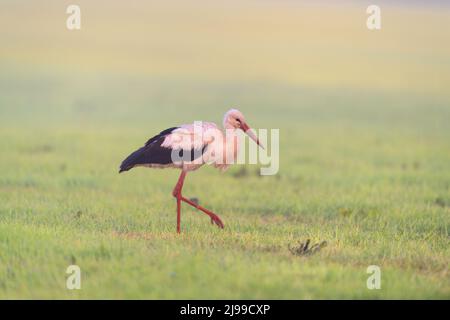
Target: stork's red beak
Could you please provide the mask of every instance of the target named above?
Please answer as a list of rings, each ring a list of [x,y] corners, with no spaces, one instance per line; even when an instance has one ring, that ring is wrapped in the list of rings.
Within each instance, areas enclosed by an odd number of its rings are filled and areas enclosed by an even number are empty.
[[[248,125],[247,123],[243,122],[242,121],[241,128],[253,141],[255,141],[263,150],[264,148],[259,141],[259,140],[253,131]]]

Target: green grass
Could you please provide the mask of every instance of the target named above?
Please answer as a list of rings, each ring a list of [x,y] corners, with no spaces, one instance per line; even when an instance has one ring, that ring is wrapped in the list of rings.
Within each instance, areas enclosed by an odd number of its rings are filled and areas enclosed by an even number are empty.
[[[207,59],[205,68],[213,77],[181,67],[185,56],[169,56],[180,69],[165,75],[132,69],[136,42],[130,40],[127,31],[113,35],[103,31],[110,39],[129,39],[120,67],[109,64],[121,52],[113,51],[98,62],[99,48],[85,39],[57,37],[45,29],[58,19],[51,16],[34,32],[54,42],[53,52],[32,41],[25,28],[3,30],[8,47],[0,56],[0,298],[86,299],[90,298],[283,299],[333,299],[450,298],[450,129],[450,95],[433,81],[449,78],[447,47],[436,44],[444,28],[438,28],[433,39],[421,33],[409,33],[413,40],[406,46],[400,32],[389,33],[389,23],[377,51],[358,41],[368,52],[385,52],[375,60],[381,71],[359,75],[358,65],[370,66],[370,61],[356,60],[349,75],[323,68],[320,75],[301,71],[302,55],[291,61],[303,78],[298,84],[282,77],[283,72],[276,74],[278,60],[265,51],[262,58],[255,55],[232,56],[227,62],[233,65],[261,58],[252,66],[263,73],[265,62],[272,62],[265,77],[248,78],[251,67],[231,78]],[[224,112],[231,107],[239,107],[255,128],[280,128],[280,172],[274,176],[259,177],[258,166],[236,166],[224,174],[207,166],[187,176],[184,193],[217,213],[225,224],[224,231],[212,226],[207,216],[185,205],[182,210],[182,234],[176,234],[176,203],[170,194],[179,174],[177,170],[152,170],[140,168],[121,175],[117,173],[121,160],[161,129],[194,120],[220,121]],[[296,21],[288,9],[286,24],[266,38],[240,45],[255,51],[268,45],[273,51],[288,40],[279,36]],[[308,37],[340,48],[338,52],[354,52],[354,42],[366,37],[348,33],[344,30],[333,28],[343,42],[333,43],[334,33]],[[441,58],[424,61],[423,51],[409,51],[410,59],[399,61],[395,57],[422,38],[437,45],[427,55]],[[311,238],[312,243],[327,241],[327,246],[311,256],[295,256],[287,248]],[[82,290],[66,290],[66,268],[73,263],[81,266]],[[367,266],[379,265],[382,273],[382,289],[367,290]],[[80,45],[78,53],[68,52],[55,45],[59,41]],[[372,79],[383,79],[386,70],[394,87],[373,86]],[[425,70],[436,78],[413,77],[405,70]],[[197,32],[194,43],[206,45],[211,36]],[[98,20],[91,19],[81,35],[91,37],[90,31]],[[310,44],[311,52],[327,55],[328,49]],[[326,64],[346,67],[333,55],[329,55]],[[25,52],[11,39],[24,39],[30,50]],[[56,66],[64,56],[72,69]],[[151,64],[167,63],[155,53]],[[222,46],[232,45],[234,37],[224,37]],[[439,25],[436,16],[418,16]],[[195,49],[195,44],[180,45],[180,50]],[[255,20],[251,30],[257,30],[262,21]],[[302,80],[317,77],[309,86]],[[338,78],[349,78],[340,87]],[[136,32],[136,25],[124,20]],[[313,21],[299,19],[309,26]],[[342,23],[341,10],[337,22]],[[315,82],[323,78],[323,86]]]
[[[109,124],[96,127],[91,125],[101,113],[83,111],[87,122],[76,124],[70,118],[47,123],[44,118],[21,127],[6,123],[1,130],[0,148],[7,151],[1,156],[0,201],[0,298],[382,298],[448,298],[450,294],[448,267],[449,258],[450,156],[448,145],[449,133],[431,113],[403,114],[403,106],[396,106],[386,97],[385,109],[377,108],[382,118],[376,119],[370,116],[370,108],[329,111],[320,119],[318,109],[300,109],[295,122],[288,111],[270,118],[276,126],[280,124],[281,147],[279,175],[259,177],[258,166],[237,167],[224,174],[207,167],[188,175],[184,191],[187,196],[198,197],[201,203],[220,215],[226,226],[224,231],[212,226],[205,215],[184,205],[182,215],[182,235],[175,234],[176,219],[175,202],[170,194],[179,173],[174,170],[137,169],[122,175],[117,175],[117,166],[128,153],[143,143],[148,135],[174,123],[157,120],[148,112],[134,123],[111,120]],[[292,255],[287,246],[307,239],[317,242],[326,240],[329,245],[313,256],[300,257]],[[65,289],[65,268],[74,262],[82,268],[82,290],[75,292]],[[366,268],[373,264],[382,267],[382,289],[370,291],[366,287]],[[257,126],[268,121],[269,112],[255,107],[245,109],[248,119]],[[173,115],[162,110],[159,118],[171,118],[175,121],[195,120],[203,115],[200,110],[190,117]],[[348,96],[329,93],[330,97],[346,102]],[[218,121],[223,110],[215,108]],[[433,112],[447,115],[446,108]],[[220,89],[210,95],[221,95]]]

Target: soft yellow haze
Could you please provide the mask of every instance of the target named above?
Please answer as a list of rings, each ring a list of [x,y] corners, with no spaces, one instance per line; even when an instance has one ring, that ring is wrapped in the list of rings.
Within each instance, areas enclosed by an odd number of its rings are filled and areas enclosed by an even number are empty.
[[[366,4],[329,5],[292,1],[80,1],[83,28],[79,31],[68,31],[65,26],[67,1],[28,1],[25,7],[22,2],[7,1],[1,5],[8,10],[0,10],[1,64],[28,69],[38,67],[61,71],[129,73],[142,75],[234,81],[266,81],[284,84],[316,87],[411,91],[427,94],[450,95],[447,91],[450,78],[450,11],[416,7],[382,6],[382,31],[369,31],[366,27]]]

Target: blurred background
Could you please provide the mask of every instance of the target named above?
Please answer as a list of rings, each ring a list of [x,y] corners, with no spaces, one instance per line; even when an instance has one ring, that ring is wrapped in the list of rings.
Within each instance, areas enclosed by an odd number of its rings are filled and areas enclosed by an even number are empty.
[[[82,30],[70,31],[66,29],[66,7],[74,1],[41,1],[2,0],[0,18],[1,49],[0,54],[0,119],[3,127],[52,126],[56,125],[105,127],[121,122],[123,130],[139,126],[148,127],[149,133],[156,131],[147,124],[161,123],[165,127],[172,121],[186,121],[199,118],[219,120],[226,108],[237,107],[258,120],[258,126],[280,127],[288,123],[310,123],[311,119],[325,121],[332,119],[343,121],[357,121],[364,125],[374,122],[391,122],[401,126],[410,120],[412,114],[420,113],[416,125],[430,117],[436,117],[436,126],[445,124],[443,115],[448,115],[450,72],[450,12],[444,1],[378,1],[382,11],[382,30],[370,31],[366,27],[368,1],[295,1],[291,0],[233,1],[75,1],[81,8]]]
[[[299,159],[290,144],[310,148],[316,145],[325,150],[347,140],[365,145],[360,136],[370,134],[374,140],[383,136],[393,144],[403,133],[441,143],[436,136],[448,138],[450,65],[450,10],[444,1],[381,1],[382,30],[370,31],[366,26],[368,1],[295,1],[291,0],[225,1],[76,1],[81,9],[81,30],[68,30],[66,8],[72,1],[41,1],[2,0],[0,16],[0,119],[3,150],[32,138],[38,149],[61,140],[85,148],[91,139],[93,151],[83,157],[87,164],[103,161],[107,167],[118,165],[127,149],[139,146],[146,138],[167,127],[196,120],[221,121],[223,113],[232,106],[241,109],[255,128],[280,128],[282,144],[281,169]],[[102,152],[102,143],[120,146],[111,154]],[[18,161],[14,155],[5,166]]]

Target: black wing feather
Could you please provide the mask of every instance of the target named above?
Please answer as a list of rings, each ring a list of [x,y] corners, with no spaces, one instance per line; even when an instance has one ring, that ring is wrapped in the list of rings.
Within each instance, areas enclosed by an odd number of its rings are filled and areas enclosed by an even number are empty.
[[[179,127],[173,127],[162,131],[157,135],[151,138],[146,142],[145,146],[137,150],[131,154],[121,163],[119,173],[130,170],[137,165],[150,164],[167,164],[171,163],[171,149],[162,147],[161,146],[166,136]]]
[[[172,163],[172,149],[161,146],[167,135],[179,127],[173,127],[163,131],[157,135],[149,139],[145,145],[145,146],[135,151],[124,160],[120,166],[119,173],[130,170],[131,169],[138,165],[153,164],[167,165]],[[195,149],[189,150],[181,150],[179,156],[184,159],[185,152],[189,153],[188,157],[191,161],[199,157],[205,152],[207,145],[202,148],[200,155]]]
[[[178,127],[173,127],[166,129],[162,131],[157,135],[151,138],[146,142],[145,146],[147,146],[154,142],[158,140],[162,137],[164,137],[169,134],[176,129],[180,128]]]

